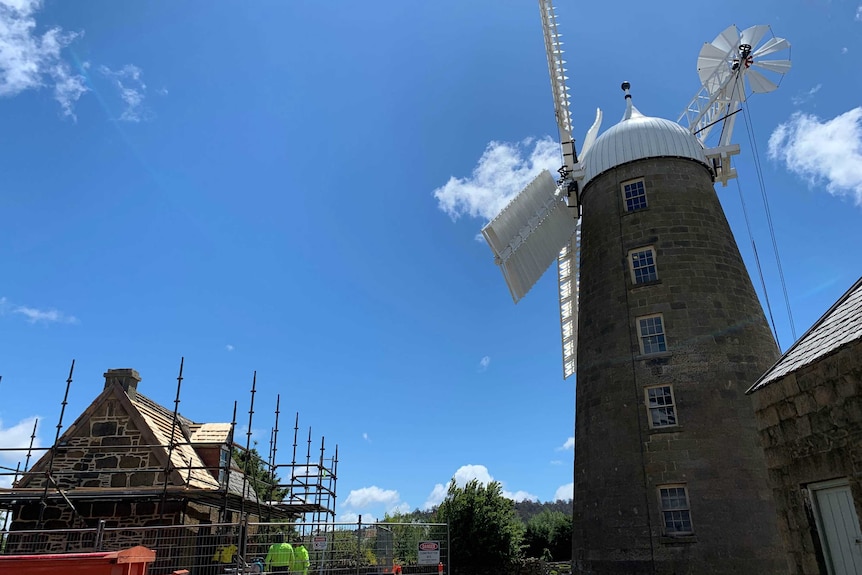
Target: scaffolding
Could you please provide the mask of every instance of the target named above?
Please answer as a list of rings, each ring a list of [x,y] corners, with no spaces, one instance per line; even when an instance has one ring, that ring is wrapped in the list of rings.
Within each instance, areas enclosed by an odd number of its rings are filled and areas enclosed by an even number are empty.
[[[258,521],[273,522],[327,523],[335,521],[338,446],[328,455],[324,436],[319,439],[319,452],[309,426],[305,446],[299,446],[299,412],[294,415],[292,460],[283,463],[278,456],[280,394],[276,396],[275,423],[269,433],[268,456],[261,456],[252,441],[257,374],[253,373],[248,414],[248,427],[242,442],[235,435],[237,428],[237,404],[234,400],[231,423],[196,423],[180,414],[184,362],[181,358],[173,408],[169,409],[136,392],[140,377],[133,369],[107,370],[105,389],[65,432],[64,421],[75,368],[74,359],[68,375],[53,443],[46,447],[35,446],[39,421],[35,421],[28,446],[0,446],[7,460],[20,453],[16,467],[0,466],[0,485],[12,485],[0,490],[0,530],[16,529],[16,522],[22,523],[22,508],[28,506],[29,522],[39,530],[58,526],[57,512],[45,515],[50,506],[59,507],[69,528],[92,528],[100,520],[98,503],[113,502],[116,516],[121,504],[149,502],[159,511],[151,523],[174,525],[188,522],[189,502],[219,513],[214,523]],[[81,423],[89,421],[100,405],[112,399],[131,407],[129,429],[137,422],[140,433],[131,439],[122,437],[96,437],[92,431],[82,434]],[[115,433],[122,426],[109,423],[107,431]]]

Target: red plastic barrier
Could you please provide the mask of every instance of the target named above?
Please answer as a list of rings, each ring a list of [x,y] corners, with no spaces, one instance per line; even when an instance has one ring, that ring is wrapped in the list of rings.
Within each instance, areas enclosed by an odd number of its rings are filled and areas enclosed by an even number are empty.
[[[0,575],[146,575],[149,566],[155,559],[155,551],[142,546],[115,552],[77,553],[45,555],[0,555]]]

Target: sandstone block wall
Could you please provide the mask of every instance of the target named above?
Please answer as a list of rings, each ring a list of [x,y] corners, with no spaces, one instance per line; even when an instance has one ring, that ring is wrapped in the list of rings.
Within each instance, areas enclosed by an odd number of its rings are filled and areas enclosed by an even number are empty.
[[[789,573],[812,575],[826,572],[821,544],[815,528],[811,501],[805,485],[838,478],[848,478],[854,499],[857,515],[862,519],[862,343],[858,341],[753,393],[760,436],[765,451],[770,480],[779,518],[779,530],[789,555]]]
[[[593,573],[657,574],[784,573],[784,560],[755,421],[753,402],[744,392],[777,359],[778,351],[706,168],[690,160],[666,158],[641,160],[611,170],[589,183],[583,194],[578,366],[576,393],[576,442],[574,487],[574,572]],[[682,483],[688,490],[694,535],[672,537],[665,533],[657,486]],[[678,426],[650,429],[643,388],[655,385],[673,385]],[[637,317],[662,313],[668,352],[641,355]],[[655,249],[658,281],[633,286],[628,260],[629,250],[649,246]],[[649,206],[644,211],[624,212],[621,183],[643,177]]]

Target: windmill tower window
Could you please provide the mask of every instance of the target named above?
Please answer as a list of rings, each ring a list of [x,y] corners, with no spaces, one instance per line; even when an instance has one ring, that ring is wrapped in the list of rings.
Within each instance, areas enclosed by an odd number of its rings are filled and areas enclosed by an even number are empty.
[[[659,428],[677,426],[677,420],[672,385],[662,385],[646,388],[645,391],[646,399],[649,416],[649,423],[651,428]]]
[[[651,247],[646,248],[638,248],[629,252],[629,262],[631,271],[631,275],[633,284],[641,284],[658,281],[655,259],[655,250]]]
[[[661,509],[665,534],[669,536],[689,535],[693,533],[692,523],[690,513],[689,502],[685,485],[669,485],[659,486],[659,493]]]
[[[632,212],[647,208],[647,202],[645,190],[644,179],[640,179],[622,183],[622,191],[625,203],[626,212]]]
[[[641,353],[645,355],[666,352],[667,348],[663,323],[663,319],[661,314],[650,316],[638,318],[639,339],[641,348]]]

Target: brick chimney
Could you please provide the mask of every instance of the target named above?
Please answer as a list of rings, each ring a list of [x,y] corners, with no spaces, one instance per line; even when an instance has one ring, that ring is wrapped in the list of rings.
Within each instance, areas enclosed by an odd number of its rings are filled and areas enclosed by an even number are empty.
[[[105,380],[105,388],[109,387],[115,382],[119,383],[124,391],[125,391],[131,399],[135,396],[138,383],[142,380],[139,374],[136,370],[128,368],[110,369],[104,374]]]

